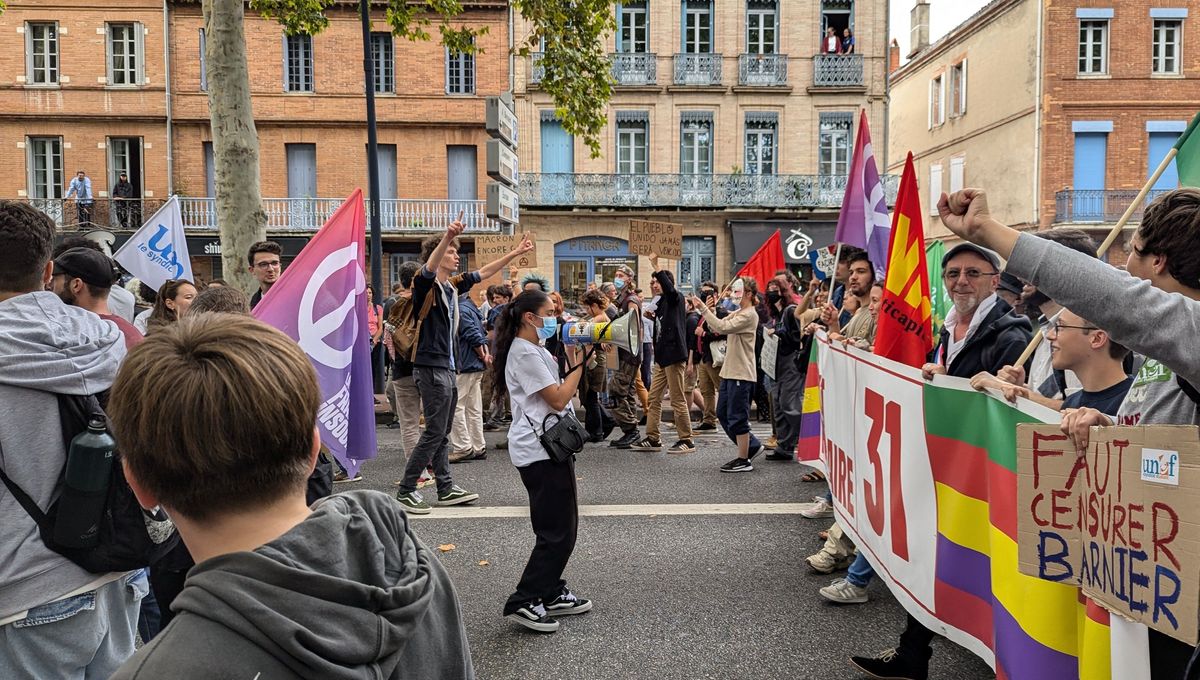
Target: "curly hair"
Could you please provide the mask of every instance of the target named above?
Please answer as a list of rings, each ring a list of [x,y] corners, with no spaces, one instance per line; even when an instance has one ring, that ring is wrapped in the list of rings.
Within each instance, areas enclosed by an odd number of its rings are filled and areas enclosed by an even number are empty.
[[[1179,188],[1161,195],[1147,207],[1136,233],[1142,239],[1142,246],[1137,250],[1140,255],[1167,255],[1167,272],[1181,284],[1193,289],[1200,289],[1200,190],[1192,188]]]

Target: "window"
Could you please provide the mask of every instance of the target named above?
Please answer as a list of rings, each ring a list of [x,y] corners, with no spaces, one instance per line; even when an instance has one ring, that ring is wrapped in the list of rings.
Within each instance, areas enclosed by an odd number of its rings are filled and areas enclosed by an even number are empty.
[[[707,54],[712,53],[712,6],[710,0],[683,0],[684,23],[683,44],[683,52],[690,54]]]
[[[31,199],[57,199],[62,198],[64,187],[62,141],[60,137],[29,137],[27,146],[28,192]]]
[[[965,157],[960,156],[950,158],[950,165],[949,192],[952,193],[962,190],[964,186]]]
[[[776,113],[759,113],[746,113],[745,132],[745,173],[750,174],[775,174],[776,140],[778,126]]]
[[[1081,20],[1080,26],[1078,73],[1082,75],[1100,75],[1107,74],[1108,32],[1109,24],[1108,20]]]
[[[108,84],[112,86],[135,86],[140,84],[140,51],[140,25],[129,23],[113,23],[108,25],[107,45],[108,51]]]
[[[475,94],[475,54],[454,52],[446,49],[446,94]]]
[[[199,56],[200,78],[200,83],[199,87],[200,91],[207,91],[206,56],[206,34],[204,28],[199,28]]]
[[[646,3],[643,1],[617,6],[618,17],[617,52],[628,53],[644,54],[648,52],[648,16]]]
[[[942,125],[945,121],[945,79],[943,73],[930,80],[929,107],[929,127],[932,128]]]
[[[1153,26],[1152,65],[1152,72],[1156,75],[1178,75],[1180,71],[1179,52],[1180,48],[1181,20],[1155,20]]]
[[[308,35],[285,36],[285,92],[314,92],[312,38]]]
[[[967,62],[964,60],[952,66],[950,70],[950,93],[949,100],[951,117],[960,117],[966,113],[967,77]]]
[[[942,185],[943,166],[940,163],[930,164],[929,201],[928,207],[930,215],[938,215],[938,204],[943,190]]]
[[[391,33],[371,33],[371,48],[373,64],[373,74],[374,92],[379,93],[389,93],[394,92],[395,88],[393,46],[393,41]]]
[[[680,157],[680,173],[686,175],[709,175],[712,171],[712,132],[713,126],[711,113],[705,112],[686,113],[681,114]]]
[[[617,135],[617,174],[638,175],[648,173],[648,115],[641,112],[618,112]]]
[[[59,81],[59,61],[57,24],[52,22],[38,23],[31,22],[26,25],[26,83],[37,85],[56,85]]]
[[[747,6],[747,54],[775,54],[777,45],[777,20],[776,5],[774,1],[750,0]]]
[[[819,152],[818,173],[823,176],[848,176],[849,169],[853,113],[819,113]]]

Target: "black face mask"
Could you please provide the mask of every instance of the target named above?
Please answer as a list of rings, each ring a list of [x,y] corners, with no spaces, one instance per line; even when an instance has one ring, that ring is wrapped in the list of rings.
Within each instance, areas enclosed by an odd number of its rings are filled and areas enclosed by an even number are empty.
[[[766,295],[769,303],[774,304],[778,302],[781,298],[781,294],[777,291],[768,291]]]

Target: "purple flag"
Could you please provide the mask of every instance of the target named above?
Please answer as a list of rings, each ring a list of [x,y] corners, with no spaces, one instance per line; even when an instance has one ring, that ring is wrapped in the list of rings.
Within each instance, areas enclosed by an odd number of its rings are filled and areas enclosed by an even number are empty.
[[[890,239],[891,223],[887,210],[884,189],[873,152],[865,110],[860,112],[860,120],[846,188],[836,230],[835,241],[865,249],[877,273],[881,275],[887,264]]]
[[[353,478],[362,462],[376,455],[375,415],[364,268],[365,256],[365,220],[361,189],[355,191],[304,248],[253,311],[254,316],[295,339],[311,360],[319,380],[322,400],[317,414],[321,440]]]

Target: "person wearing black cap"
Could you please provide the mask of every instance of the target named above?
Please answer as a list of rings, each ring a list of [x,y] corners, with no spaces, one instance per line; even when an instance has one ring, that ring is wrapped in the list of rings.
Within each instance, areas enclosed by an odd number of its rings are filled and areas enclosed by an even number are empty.
[[[89,248],[79,247],[67,250],[54,259],[51,289],[64,303],[85,309],[115,324],[124,336],[126,348],[131,348],[143,340],[143,336],[134,326],[119,316],[112,314],[109,305],[110,290],[119,276],[119,272],[111,259],[102,253]]]
[[[952,248],[942,259],[943,281],[954,305],[946,317],[940,339],[931,356],[931,361],[922,367],[924,378],[931,381],[936,373],[969,379],[981,372],[996,373],[1006,366],[1015,364],[1032,336],[1032,325],[1027,317],[1016,315],[1010,306],[996,294],[999,283],[1000,260],[996,252],[965,242]],[[935,634],[910,615],[897,648],[888,650],[875,657],[851,657],[852,664],[871,676],[914,680],[923,680],[927,677],[929,660],[932,654],[931,644]]]
[[[999,285],[996,292],[998,296],[1013,308],[1014,313],[1020,315],[1025,313],[1025,307],[1022,297],[1023,283],[1015,276],[1007,272],[1002,272],[1000,275]]]
[[[130,221],[133,205],[132,201],[133,197],[133,186],[128,180],[127,173],[121,171],[117,183],[114,185],[111,193],[115,204],[118,222],[123,229],[128,229],[135,225],[131,225]]]

